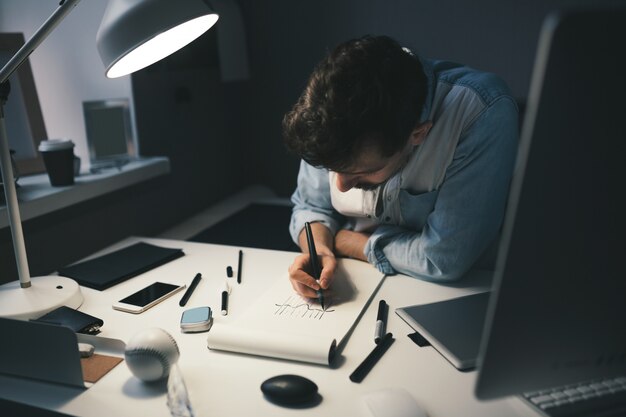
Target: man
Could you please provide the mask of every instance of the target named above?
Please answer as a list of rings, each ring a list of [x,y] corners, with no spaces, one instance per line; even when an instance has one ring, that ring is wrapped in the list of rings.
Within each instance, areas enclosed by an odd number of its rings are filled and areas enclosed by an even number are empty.
[[[340,44],[315,68],[302,95],[283,121],[284,139],[287,147],[302,158],[296,190],[291,198],[294,204],[289,233],[304,251],[289,268],[290,279],[295,290],[304,296],[314,298],[317,290],[330,288],[336,266],[335,256],[346,256],[370,262],[385,274],[401,273],[432,281],[450,281],[460,278],[497,239],[503,216],[518,142],[518,109],[506,85],[496,76],[453,63],[421,59],[389,37],[368,36]],[[310,221],[322,269],[319,284],[308,273],[309,258],[304,223]]]

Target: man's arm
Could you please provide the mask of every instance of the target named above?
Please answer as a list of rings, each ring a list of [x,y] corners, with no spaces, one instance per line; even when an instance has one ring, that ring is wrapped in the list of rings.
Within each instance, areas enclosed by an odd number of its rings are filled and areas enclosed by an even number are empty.
[[[367,262],[368,260],[364,253],[364,249],[370,236],[369,234],[342,229],[338,231],[335,237],[335,251],[336,255],[361,260]]]
[[[511,98],[503,97],[486,109],[460,140],[453,160],[446,172],[446,177],[438,192],[436,203],[422,230],[417,232],[399,226],[381,225],[371,234],[363,250],[368,260],[384,273],[392,274],[398,272],[420,278],[436,280],[456,280],[465,273],[497,236],[503,217],[517,148],[518,136],[517,107]]]
[[[334,254],[334,234],[343,221],[343,217],[332,208],[328,176],[328,171],[322,169],[314,168],[302,160],[298,177],[298,186],[292,197],[294,206],[290,224],[290,232],[294,240],[300,247],[303,253],[297,257],[289,268],[289,277],[295,291],[306,297],[313,298],[317,297],[316,291],[321,288],[326,289],[331,285],[336,267],[336,262]],[[305,222],[310,222],[320,263],[322,267],[319,285],[308,273],[310,260],[304,227]]]
[[[293,210],[290,223],[289,230],[293,240],[296,244],[300,244],[300,235],[306,222],[314,223],[319,222],[327,227],[333,237],[345,221],[344,217],[333,209],[331,201],[328,171],[324,169],[314,167],[301,160],[297,183],[297,187],[291,198],[293,205]]]

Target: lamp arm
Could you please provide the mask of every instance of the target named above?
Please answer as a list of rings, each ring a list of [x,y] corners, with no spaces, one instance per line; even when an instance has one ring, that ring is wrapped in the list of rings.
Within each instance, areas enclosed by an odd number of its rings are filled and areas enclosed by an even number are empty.
[[[21,287],[26,288],[30,286],[30,277],[20,217],[10,156],[10,152],[7,139],[4,119],[2,105],[0,105],[0,166],[2,173],[3,185],[5,196],[8,218],[11,229],[15,254],[16,258],[18,273]]]
[[[54,12],[40,27],[36,32],[15,54],[0,71],[0,89],[3,93],[3,97],[0,97],[0,170],[1,170],[9,222],[11,229],[20,285],[23,289],[31,286],[28,264],[15,186],[10,153],[4,118],[4,106],[9,90],[8,79],[30,55],[47,37],[76,5],[81,0],[61,0],[59,7]]]
[[[59,7],[53,13],[39,28],[35,33],[16,53],[0,71],[0,84],[6,81],[13,73],[48,36],[71,11],[78,4],[80,0],[61,0]]]

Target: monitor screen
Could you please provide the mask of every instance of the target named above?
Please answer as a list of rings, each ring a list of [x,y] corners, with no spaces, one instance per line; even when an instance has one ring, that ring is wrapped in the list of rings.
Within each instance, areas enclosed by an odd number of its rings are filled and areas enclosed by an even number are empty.
[[[476,393],[479,398],[492,398],[597,378],[626,374],[626,276],[624,259],[626,246],[626,162],[626,52],[626,9],[574,11],[551,15],[544,24],[540,38],[522,134],[517,166],[511,189],[481,349]]]
[[[90,162],[93,167],[99,167],[127,161],[135,156],[131,121],[129,107],[129,99],[113,99],[83,102],[83,107],[89,152]]]

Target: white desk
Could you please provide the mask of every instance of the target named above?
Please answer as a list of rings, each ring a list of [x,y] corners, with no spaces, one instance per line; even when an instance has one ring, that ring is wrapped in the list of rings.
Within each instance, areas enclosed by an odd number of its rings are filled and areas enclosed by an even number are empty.
[[[178,342],[181,352],[179,366],[184,377],[196,416],[353,416],[366,415],[361,407],[361,395],[386,387],[405,387],[431,417],[506,416],[538,416],[517,398],[486,402],[478,402],[472,393],[477,372],[460,373],[431,347],[419,348],[406,335],[413,332],[393,311],[398,307],[441,300],[485,290],[489,285],[489,276],[477,274],[466,279],[461,286],[442,286],[402,276],[387,277],[332,367],[321,366],[210,350],[206,348],[206,333],[182,334],[179,330],[180,314],[186,309],[209,304],[216,312],[219,308],[221,286],[225,277],[226,266],[231,265],[236,269],[238,248],[233,247],[160,239],[131,238],[109,249],[116,249],[139,240],[166,247],[183,248],[186,256],[101,292],[83,288],[85,301],[80,310],[102,318],[105,322],[101,335],[128,341],[138,330],[148,327],[160,327],[171,333]],[[0,376],[0,397],[80,416],[169,416],[165,395],[165,384],[147,385],[135,378],[125,364],[121,363],[91,388],[84,391]],[[294,257],[294,253],[244,248],[244,260],[241,286],[235,286],[229,302],[229,316],[214,315],[216,321],[233,319],[265,288],[269,279],[283,276]],[[157,280],[189,284],[197,272],[202,272],[203,278],[185,308],[178,306],[182,292],[138,316],[113,310],[111,303]],[[301,409],[280,407],[265,400],[260,390],[261,383],[267,378],[286,373],[302,375],[314,381],[318,386],[322,401],[314,407]],[[349,381],[349,375],[373,348],[373,332],[378,302],[382,297],[390,306],[387,328],[397,340],[361,384]]]

